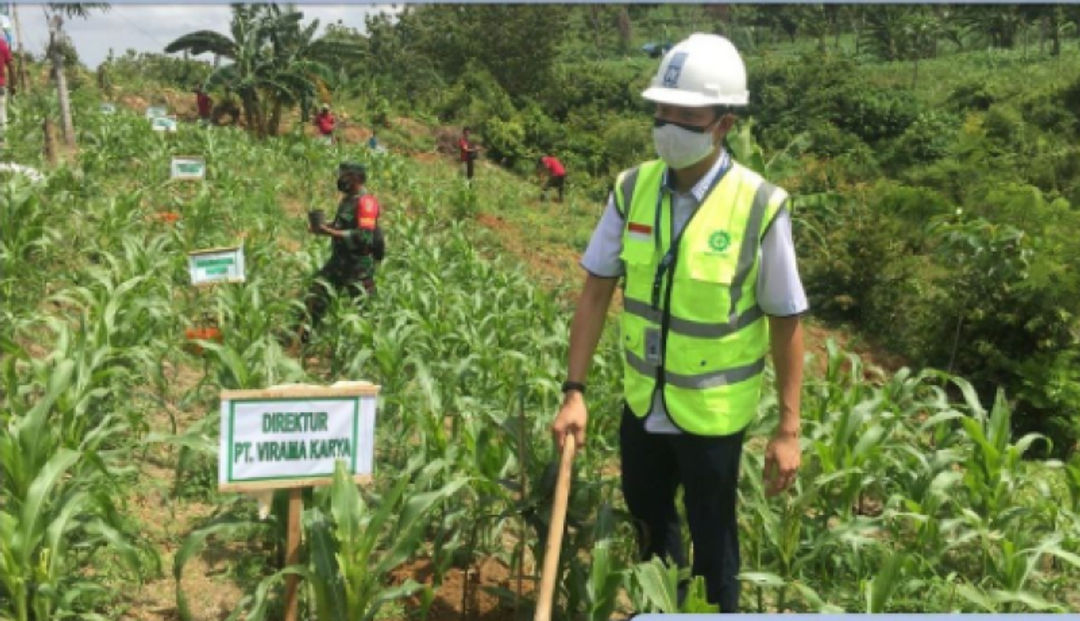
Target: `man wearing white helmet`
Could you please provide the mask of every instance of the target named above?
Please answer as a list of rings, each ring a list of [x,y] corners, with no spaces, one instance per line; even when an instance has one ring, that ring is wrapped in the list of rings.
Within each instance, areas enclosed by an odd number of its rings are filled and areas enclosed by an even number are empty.
[[[770,495],[790,486],[800,463],[799,430],[803,347],[799,315],[808,309],[796,264],[786,192],[734,161],[723,147],[723,139],[734,123],[733,108],[748,105],[745,68],[737,50],[725,37],[696,33],[668,51],[644,96],[655,104],[653,137],[660,158],[621,173],[581,262],[587,276],[572,323],[565,397],[551,430],[560,449],[567,432],[582,446],[587,420],[584,383],[617,282],[625,276],[621,334],[624,351],[624,409],[620,429],[622,486],[629,510],[638,522],[644,556],[663,556],[685,566],[675,502],[676,488],[681,485],[693,544],[693,574],[705,577],[708,600],[727,612],[737,611],[739,558],[736,512],[737,481],[744,431],[758,411],[766,355],[771,353],[776,373],[780,421],[766,448],[765,482]]]

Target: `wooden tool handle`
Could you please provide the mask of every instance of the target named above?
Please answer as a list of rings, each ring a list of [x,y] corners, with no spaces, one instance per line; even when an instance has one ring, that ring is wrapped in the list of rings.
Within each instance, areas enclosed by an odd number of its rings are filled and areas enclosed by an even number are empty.
[[[575,439],[572,433],[567,433],[564,438],[550,526],[545,550],[539,597],[533,621],[550,621],[562,539],[564,530],[573,458],[575,451]]]

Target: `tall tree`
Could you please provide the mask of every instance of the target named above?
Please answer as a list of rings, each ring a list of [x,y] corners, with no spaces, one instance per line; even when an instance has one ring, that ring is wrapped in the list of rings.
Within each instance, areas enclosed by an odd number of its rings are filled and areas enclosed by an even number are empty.
[[[632,40],[632,25],[629,14],[626,7],[623,6],[618,9],[617,21],[617,25],[619,36],[620,51],[625,54],[630,51]]]
[[[1024,12],[1019,5],[1008,5],[992,4],[990,5],[963,5],[959,13],[959,19],[966,24],[973,34],[980,34],[987,38],[990,44],[995,47],[1010,48],[1014,47],[1017,37],[1026,25]]]
[[[47,52],[52,65],[53,74],[56,81],[60,114],[62,136],[68,147],[75,147],[75,137],[70,104],[70,98],[63,63],[63,46],[67,43],[66,36],[62,30],[63,16],[87,18],[93,10],[108,11],[109,5],[105,3],[74,3],[68,4],[54,3],[45,5],[45,13],[50,35]]]
[[[883,60],[892,61],[912,60],[913,64],[913,87],[917,84],[919,59],[935,57],[937,50],[937,42],[943,31],[942,22],[932,8],[924,5],[876,5],[865,12],[867,23],[863,35],[863,44],[869,51]]]
[[[569,8],[558,5],[470,5],[428,5],[418,6],[400,15],[393,27],[398,36],[402,58],[414,58],[417,53],[451,84],[471,66],[483,66],[512,97],[519,98],[541,91],[548,81],[565,29]],[[394,66],[393,71],[404,73],[424,70],[423,65]],[[385,64],[388,59],[372,59]],[[374,38],[371,52],[376,52]]]

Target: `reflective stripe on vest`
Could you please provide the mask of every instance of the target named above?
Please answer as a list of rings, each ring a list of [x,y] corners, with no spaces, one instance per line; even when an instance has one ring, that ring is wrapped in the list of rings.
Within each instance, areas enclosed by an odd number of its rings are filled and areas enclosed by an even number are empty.
[[[638,169],[634,168],[623,172],[618,176],[616,184],[616,196],[615,203],[617,211],[621,217],[625,220],[626,216],[624,205],[629,205],[629,199],[632,194],[637,181]]]
[[[675,264],[663,281],[658,304],[654,304],[654,281],[660,262],[672,242],[670,194],[666,191],[658,202],[664,175],[664,163],[654,160],[620,176],[615,190],[616,208],[626,214],[621,257],[626,266],[622,336],[625,351],[624,388],[629,407],[639,418],[649,414],[655,391],[660,388],[669,417],[682,430],[699,435],[726,435],[740,431],[753,419],[759,399],[768,344],[768,324],[755,296],[762,235],[788,196],[785,191],[764,181],[760,176],[735,162],[687,223],[675,254]],[[661,335],[660,361],[649,361],[645,351],[646,333],[655,330]],[[630,235],[631,227],[656,229],[653,239]]]

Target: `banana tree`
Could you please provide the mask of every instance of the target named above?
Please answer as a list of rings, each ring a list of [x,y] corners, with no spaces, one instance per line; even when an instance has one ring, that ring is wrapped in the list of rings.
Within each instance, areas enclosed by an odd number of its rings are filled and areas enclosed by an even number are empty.
[[[316,80],[331,75],[330,66],[335,60],[360,54],[359,48],[342,41],[315,37],[318,26],[318,19],[304,27],[299,26],[304,14],[291,8],[272,5],[234,5],[229,36],[210,30],[200,30],[183,35],[167,45],[164,51],[171,53],[184,51],[194,54],[210,53],[233,61],[215,69],[206,80],[208,88],[220,87],[240,97],[247,125],[259,137],[277,134],[283,108],[312,97],[316,90]]]

